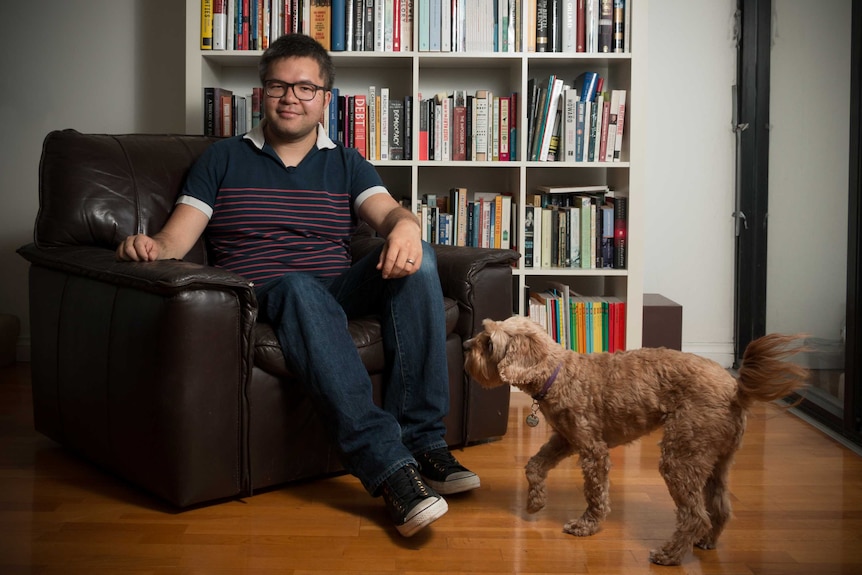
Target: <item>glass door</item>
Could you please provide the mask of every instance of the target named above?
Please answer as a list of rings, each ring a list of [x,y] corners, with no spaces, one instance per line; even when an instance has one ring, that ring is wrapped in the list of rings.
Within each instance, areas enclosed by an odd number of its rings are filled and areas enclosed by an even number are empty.
[[[803,409],[843,434],[860,439],[859,360],[852,350],[858,349],[859,199],[859,8],[850,0],[740,0],[740,45],[737,130],[739,148],[737,206],[737,286],[736,309],[737,359],[751,340],[767,332],[807,333],[806,350],[795,358],[811,370],[810,386],[804,393]]]

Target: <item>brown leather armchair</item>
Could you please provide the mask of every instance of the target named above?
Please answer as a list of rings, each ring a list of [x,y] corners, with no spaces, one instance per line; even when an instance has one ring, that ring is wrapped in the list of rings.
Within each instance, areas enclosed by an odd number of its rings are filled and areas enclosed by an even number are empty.
[[[128,234],[158,231],[167,219],[188,168],[214,139],[201,136],[153,135],[89,135],[69,130],[51,132],[45,139],[40,168],[39,208],[33,242],[18,250],[30,263],[31,354],[35,426],[40,432],[113,473],[179,507],[250,494],[257,489],[342,471],[317,414],[286,366],[271,327],[257,321],[257,302],[247,280],[207,264],[206,246],[202,240],[184,260],[132,263],[115,261],[114,248]],[[450,445],[459,446],[493,439],[506,433],[509,396],[507,389],[483,390],[463,372],[462,343],[480,329],[482,318],[507,318],[512,310],[511,264],[519,257],[515,251],[437,246],[438,267],[446,303],[451,405],[446,439]],[[350,330],[379,395],[382,382],[383,355],[377,319],[370,317],[350,322]],[[378,239],[367,233],[353,238],[354,257],[370,249]]]

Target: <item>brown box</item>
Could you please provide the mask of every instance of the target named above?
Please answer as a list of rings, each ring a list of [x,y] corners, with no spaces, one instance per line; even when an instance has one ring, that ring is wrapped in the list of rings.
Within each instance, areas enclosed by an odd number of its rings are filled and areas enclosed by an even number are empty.
[[[675,302],[659,294],[643,294],[643,324],[642,347],[664,347],[672,349],[681,350],[682,334],[682,306]]]

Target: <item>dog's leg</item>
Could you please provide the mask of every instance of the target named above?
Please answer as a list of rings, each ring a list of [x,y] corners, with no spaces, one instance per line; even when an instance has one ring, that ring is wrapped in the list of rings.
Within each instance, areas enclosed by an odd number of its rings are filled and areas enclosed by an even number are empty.
[[[711,525],[704,501],[704,492],[707,481],[712,472],[716,455],[710,446],[690,441],[681,442],[673,440],[673,430],[667,425],[665,431],[665,438],[662,442],[662,455],[659,468],[677,508],[676,513],[676,528],[672,537],[659,549],[650,551],[650,562],[662,565],[679,565],[685,554],[689,552],[695,541],[701,541],[709,533]]]
[[[588,536],[598,532],[601,523],[610,511],[609,494],[609,480],[610,460],[607,446],[603,443],[580,449],[580,464],[583,472],[584,482],[584,493],[587,504],[587,508],[579,519],[568,522],[564,527],[564,532],[578,536]]]
[[[527,510],[531,513],[537,512],[545,506],[546,500],[546,492],[545,481],[549,471],[555,467],[560,461],[573,454],[574,450],[569,442],[557,433],[555,431],[549,439],[529,461],[526,467],[526,475],[529,485]]]
[[[696,542],[697,547],[709,550],[715,548],[719,537],[728,521],[732,512],[732,508],[728,490],[728,476],[734,454],[727,454],[720,457],[714,468],[712,474],[705,485],[704,496],[706,506],[711,522],[711,528],[708,534],[702,539]]]

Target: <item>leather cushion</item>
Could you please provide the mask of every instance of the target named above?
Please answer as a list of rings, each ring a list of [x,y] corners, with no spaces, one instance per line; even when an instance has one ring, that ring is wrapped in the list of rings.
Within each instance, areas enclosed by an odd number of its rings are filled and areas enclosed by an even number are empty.
[[[385,366],[380,326],[379,322],[374,317],[368,317],[349,321],[348,328],[351,336],[357,347],[361,358],[369,373],[381,373]],[[255,365],[267,372],[279,378],[289,377],[293,375],[286,365],[281,349],[271,325],[259,321],[254,328]],[[447,336],[453,332],[458,321],[459,311],[457,303],[449,298],[444,298]]]

